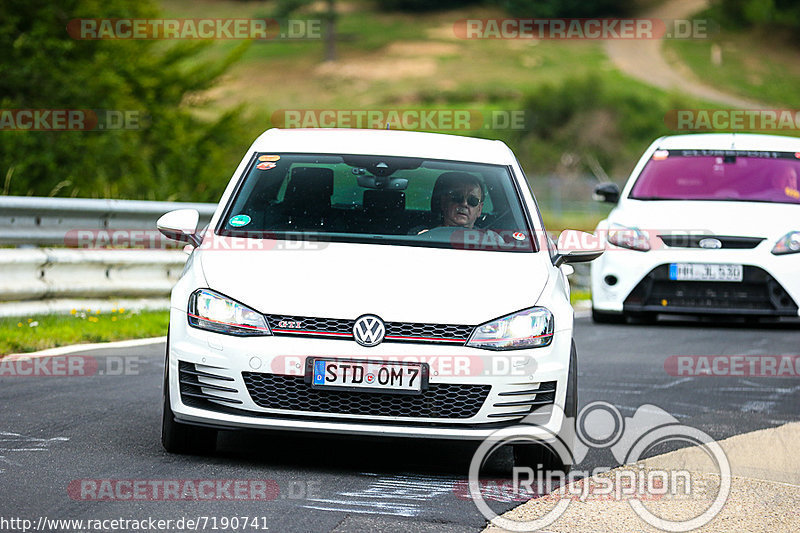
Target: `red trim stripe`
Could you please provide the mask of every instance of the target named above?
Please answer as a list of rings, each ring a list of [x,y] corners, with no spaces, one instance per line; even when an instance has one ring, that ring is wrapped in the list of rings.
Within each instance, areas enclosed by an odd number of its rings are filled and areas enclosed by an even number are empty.
[[[276,332],[292,334],[304,334],[319,335],[342,336],[353,336],[349,333],[333,332],[313,331],[294,329],[274,329],[271,331]]]
[[[263,331],[270,332],[270,327],[264,328],[242,324],[224,322],[215,320],[205,317],[193,314],[187,312],[187,315],[194,318],[205,321],[219,324],[224,325],[236,327],[258,331]]]

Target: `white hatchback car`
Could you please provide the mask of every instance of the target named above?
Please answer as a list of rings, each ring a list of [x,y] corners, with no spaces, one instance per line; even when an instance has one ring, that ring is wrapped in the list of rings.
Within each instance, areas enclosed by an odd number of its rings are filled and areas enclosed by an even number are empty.
[[[613,184],[600,184],[594,192],[605,200],[619,203],[598,226],[598,234],[608,237],[607,253],[591,267],[593,318],[598,322],[620,322],[629,317],[652,319],[659,314],[720,315],[755,317],[799,317],[800,291],[800,138],[750,134],[694,134],[665,137],[655,141],[642,156],[621,193]]]
[[[172,453],[213,446],[217,429],[255,429],[319,432],[366,436],[480,440],[499,428],[517,423],[537,408],[542,437],[558,434],[566,414],[575,417],[577,366],[566,263],[594,260],[602,251],[576,250],[560,253],[546,236],[534,197],[513,152],[502,142],[439,134],[378,130],[271,130],[260,136],[248,150],[232,178],[206,231],[197,233],[198,212],[186,209],[165,214],[157,224],[168,237],[196,245],[173,292],[165,374],[162,443]],[[519,461],[536,460],[541,450],[529,445],[516,450]]]

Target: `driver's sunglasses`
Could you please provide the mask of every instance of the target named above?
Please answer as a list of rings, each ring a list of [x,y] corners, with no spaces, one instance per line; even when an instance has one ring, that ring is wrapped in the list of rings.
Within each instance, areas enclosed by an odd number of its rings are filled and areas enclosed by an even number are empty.
[[[447,194],[448,199],[454,203],[459,204],[464,203],[465,199],[465,194],[452,191]],[[480,198],[471,194],[466,197],[466,203],[471,207],[477,207],[481,202]]]

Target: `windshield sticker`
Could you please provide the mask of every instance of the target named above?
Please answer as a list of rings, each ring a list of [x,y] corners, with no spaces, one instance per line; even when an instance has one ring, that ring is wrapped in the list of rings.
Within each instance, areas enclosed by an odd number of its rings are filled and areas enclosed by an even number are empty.
[[[660,160],[667,159],[669,155],[669,151],[665,150],[658,150],[653,153],[652,159],[656,160]]]
[[[703,149],[699,150],[674,150],[668,151],[673,155],[685,157],[740,157],[770,159],[779,159],[792,158],[793,154],[789,152],[759,151],[739,150],[708,150]]]
[[[279,161],[281,157],[278,155],[262,155],[257,159],[261,162],[274,162]]]
[[[251,216],[243,214],[233,216],[229,220],[229,225],[235,227],[241,227],[246,225],[251,222]]]
[[[513,238],[519,241],[524,241],[525,239],[526,238],[524,233],[520,232],[514,232],[512,236],[513,236]]]
[[[268,163],[266,162],[262,163],[260,163],[255,167],[259,170],[268,170],[276,167],[276,164],[271,162]]]

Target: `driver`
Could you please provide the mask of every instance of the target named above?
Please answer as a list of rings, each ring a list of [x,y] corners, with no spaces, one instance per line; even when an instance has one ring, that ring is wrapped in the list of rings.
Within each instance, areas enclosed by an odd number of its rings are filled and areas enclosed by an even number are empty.
[[[444,172],[438,179],[433,190],[431,202],[432,212],[440,214],[441,218],[439,226],[462,227],[472,229],[476,221],[482,212],[485,196],[483,184],[478,178],[470,174],[462,172]]]
[[[431,196],[431,211],[437,219],[434,228],[455,228],[474,229],[482,233],[481,245],[497,246],[505,243],[501,236],[492,230],[480,230],[474,227],[476,221],[482,214],[486,192],[483,182],[477,177],[469,173],[452,171],[441,174],[437,180]],[[416,234],[421,235],[431,230],[423,229]]]
[[[778,190],[784,195],[796,199],[800,199],[800,190],[798,190],[798,176],[797,172],[793,166],[788,166],[784,168],[782,173],[778,175],[778,177],[773,179],[773,183]]]

